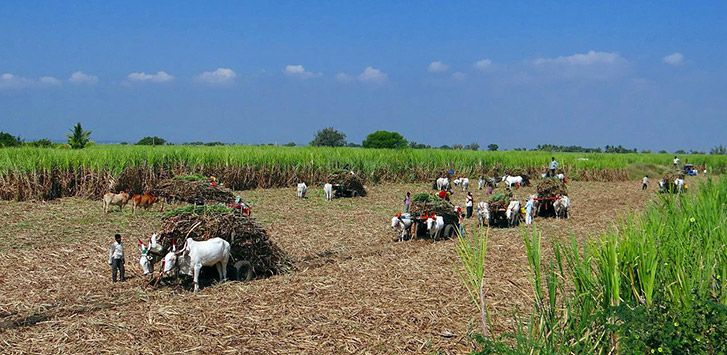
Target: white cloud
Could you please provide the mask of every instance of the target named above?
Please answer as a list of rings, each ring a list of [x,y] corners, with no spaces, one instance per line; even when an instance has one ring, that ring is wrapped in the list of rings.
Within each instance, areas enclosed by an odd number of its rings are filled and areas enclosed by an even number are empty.
[[[5,73],[0,76],[0,89],[15,89],[44,87],[59,86],[61,85],[61,81],[54,77],[50,76],[45,76],[41,77],[37,80],[18,76],[9,73]]]
[[[428,67],[428,71],[434,73],[440,73],[445,72],[449,70],[449,66],[446,64],[439,61],[435,61],[430,63]]]
[[[223,86],[232,84],[237,76],[235,72],[228,68],[219,68],[212,72],[204,72],[198,75],[195,79],[200,82],[206,83],[212,85],[219,85]]]
[[[561,56],[554,58],[538,58],[532,62],[533,66],[547,79],[552,80],[562,80],[589,79],[603,81],[608,81],[624,75],[628,68],[628,61],[617,53],[613,52],[597,52],[592,50],[584,54],[575,54],[568,56]]]
[[[670,65],[677,66],[681,65],[683,62],[684,58],[682,54],[678,52],[673,53],[662,58],[663,62]]]
[[[350,75],[343,73],[337,73],[335,76],[335,80],[341,83],[349,83],[353,81],[353,79]]]
[[[357,76],[358,80],[363,83],[380,84],[384,84],[388,79],[387,74],[378,69],[368,66],[370,67],[366,67],[362,73]]]
[[[149,82],[160,83],[172,81],[175,78],[163,71],[160,71],[155,74],[149,74],[142,72],[135,72],[128,75],[127,79],[132,82]]]
[[[483,71],[488,70],[492,68],[492,61],[489,59],[483,59],[481,60],[476,62],[473,66],[475,69]]]
[[[550,64],[561,65],[584,66],[603,64],[617,64],[626,61],[618,53],[612,52],[596,52],[592,50],[585,54],[576,54],[569,56],[561,56],[554,58],[542,58],[536,59],[534,63],[537,65],[546,65]]]
[[[82,84],[95,85],[98,81],[99,80],[97,76],[91,75],[86,74],[80,71],[76,71],[78,72],[73,73],[68,80],[68,82],[75,84]]]
[[[321,73],[313,73],[305,70],[303,65],[287,65],[284,70],[285,74],[290,76],[295,77],[302,79],[308,79],[317,76],[321,76]]]
[[[461,81],[465,79],[466,78],[466,74],[461,72],[454,72],[451,76],[454,80]]]
[[[60,86],[62,82],[58,79],[54,77],[48,76],[44,76],[39,78],[39,83],[51,86]]]

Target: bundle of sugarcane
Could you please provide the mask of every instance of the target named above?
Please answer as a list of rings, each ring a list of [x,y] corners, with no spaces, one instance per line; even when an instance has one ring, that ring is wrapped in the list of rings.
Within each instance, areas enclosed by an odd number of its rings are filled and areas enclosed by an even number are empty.
[[[212,185],[212,182],[190,179],[169,179],[158,184],[154,191],[160,196],[169,197],[190,203],[195,203],[199,201],[204,201],[204,203],[229,203],[233,202],[234,198],[232,190]]]
[[[219,206],[189,206],[168,212],[162,220],[162,230],[157,241],[165,252],[171,249],[174,242],[178,250],[182,248],[187,238],[191,238],[196,241],[202,241],[217,237],[221,238],[230,243],[231,262],[246,261],[251,264],[256,276],[267,276],[281,273],[287,270],[289,266],[282,250],[270,241],[264,228],[252,218],[233,209]]]
[[[432,216],[432,215],[441,216],[445,219],[445,223],[450,223],[454,221],[458,221],[458,217],[453,204],[434,195],[428,194],[431,198],[424,199],[419,196],[425,194],[419,194],[414,196],[415,197],[411,203],[409,211],[413,217]]]
[[[561,195],[568,195],[567,188],[564,182],[559,179],[555,178],[545,178],[540,180],[536,186],[536,190],[537,194],[541,197],[547,198],[556,196]]]
[[[328,178],[328,182],[332,184],[339,184],[346,190],[351,191],[355,191],[357,196],[366,196],[366,191],[364,187],[365,180],[362,176],[349,171],[343,171],[339,170],[334,172],[330,174]]]

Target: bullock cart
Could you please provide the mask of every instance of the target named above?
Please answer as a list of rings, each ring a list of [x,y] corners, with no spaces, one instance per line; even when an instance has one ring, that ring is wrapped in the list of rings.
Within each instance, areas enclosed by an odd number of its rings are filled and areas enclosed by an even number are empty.
[[[236,212],[234,209],[220,206],[188,206],[168,212],[162,219],[162,229],[157,238],[157,245],[150,250],[150,256],[156,264],[163,260],[163,256],[170,251],[181,250],[188,238],[198,241],[203,241],[218,237],[227,241],[230,245],[230,261],[228,265],[228,277],[232,279],[247,280],[256,277],[264,277],[286,272],[289,266],[287,260],[282,250],[269,240],[267,233],[263,227],[250,216]],[[213,267],[203,271],[203,277],[207,275],[217,275]]]

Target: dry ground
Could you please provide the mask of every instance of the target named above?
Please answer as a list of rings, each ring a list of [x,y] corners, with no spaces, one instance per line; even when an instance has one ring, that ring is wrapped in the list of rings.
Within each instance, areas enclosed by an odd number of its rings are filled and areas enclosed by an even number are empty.
[[[147,236],[160,226],[158,211],[146,211],[133,218],[130,213],[102,215],[100,202],[72,199],[47,202],[0,202],[0,353],[169,353],[186,350],[195,353],[335,353],[350,352],[383,353],[463,353],[472,349],[467,333],[476,329],[477,312],[457,274],[456,240],[433,243],[429,241],[393,242],[395,235],[389,228],[390,217],[401,208],[404,192],[431,191],[424,185],[387,184],[370,187],[368,197],[325,202],[320,191],[312,191],[306,200],[296,200],[294,188],[245,191],[242,198],[253,205],[253,215],[267,228],[272,240],[289,254],[295,268],[292,273],[244,283],[232,282],[209,287],[196,294],[177,288],[146,288],[140,274],[136,236]],[[575,235],[581,241],[607,230],[628,211],[640,209],[654,194],[652,189],[643,194],[638,183],[571,182],[569,188],[573,206],[568,220],[535,219],[548,250],[551,241]],[[528,311],[530,292],[522,229],[489,230],[487,296],[497,333],[512,329],[514,311]],[[127,282],[111,284],[107,262],[108,247],[115,232],[123,233],[127,248]],[[533,186],[516,191],[517,198],[533,192]],[[453,200],[464,205],[464,194],[458,191]],[[468,231],[475,230],[475,218],[465,223]],[[484,199],[483,191],[475,191],[476,203]]]

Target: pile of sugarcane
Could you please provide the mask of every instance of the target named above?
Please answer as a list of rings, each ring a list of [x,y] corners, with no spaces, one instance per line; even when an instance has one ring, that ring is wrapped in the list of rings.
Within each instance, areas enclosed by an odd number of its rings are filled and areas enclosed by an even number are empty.
[[[162,228],[157,241],[165,252],[171,250],[173,243],[180,251],[188,237],[196,241],[202,241],[217,237],[221,238],[230,243],[231,263],[239,261],[246,261],[250,263],[257,277],[274,275],[286,271],[289,266],[282,250],[271,242],[263,226],[252,218],[233,209],[224,207],[210,205],[212,206],[189,206],[168,212],[162,220]]]
[[[458,217],[453,204],[432,194],[422,193],[413,196],[409,211],[412,216],[416,218],[424,216],[430,216],[434,215],[443,217],[446,223],[454,223],[458,222]]]
[[[352,191],[356,192],[356,196],[366,196],[366,191],[364,186],[365,180],[361,175],[356,174],[349,171],[336,171],[330,174],[328,178],[328,182],[334,185],[341,185],[342,188],[347,191]]]
[[[540,198],[541,197],[548,198],[548,197],[563,196],[568,195],[566,184],[562,180],[555,178],[545,178],[540,180],[536,186],[536,191]]]
[[[168,179],[158,184],[154,190],[157,195],[165,197],[171,197],[176,200],[192,203],[204,202],[206,204],[220,203],[227,204],[233,202],[234,198],[232,190],[214,185],[208,181],[177,179]]]

